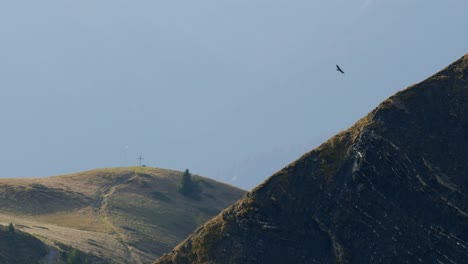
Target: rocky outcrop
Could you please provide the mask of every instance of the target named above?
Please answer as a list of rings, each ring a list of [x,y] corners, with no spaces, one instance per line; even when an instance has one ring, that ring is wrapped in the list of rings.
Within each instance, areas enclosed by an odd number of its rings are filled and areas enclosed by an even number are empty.
[[[468,257],[468,59],[466,55],[425,81],[399,92],[385,101],[351,128],[340,133],[277,173],[195,232],[171,252],[154,263],[464,263]]]

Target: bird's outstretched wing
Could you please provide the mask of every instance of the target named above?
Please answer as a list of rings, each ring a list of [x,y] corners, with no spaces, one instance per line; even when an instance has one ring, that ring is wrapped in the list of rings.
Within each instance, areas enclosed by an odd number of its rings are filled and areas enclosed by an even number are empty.
[[[341,72],[343,75],[344,73],[341,68],[337,65],[336,64],[337,70],[337,71]]]

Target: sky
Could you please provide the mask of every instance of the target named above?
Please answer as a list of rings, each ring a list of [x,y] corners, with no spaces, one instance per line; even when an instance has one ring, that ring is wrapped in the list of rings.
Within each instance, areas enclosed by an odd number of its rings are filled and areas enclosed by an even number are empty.
[[[29,0],[0,0],[0,177],[40,177],[58,175],[100,168],[138,165],[140,155],[147,166],[191,172],[249,190],[288,164],[342,130],[350,126],[395,92],[423,80],[468,52],[467,17],[468,1],[464,0],[326,0],[201,0],[195,1],[131,0]],[[336,63],[345,71],[344,75],[336,71]]]

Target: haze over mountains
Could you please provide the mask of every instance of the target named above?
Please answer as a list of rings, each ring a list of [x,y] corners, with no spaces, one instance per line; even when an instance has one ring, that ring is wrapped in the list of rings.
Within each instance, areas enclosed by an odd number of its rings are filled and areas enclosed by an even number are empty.
[[[338,134],[278,172],[245,196],[243,190],[199,176],[193,176],[199,195],[191,197],[180,193],[181,172],[147,167],[133,167],[102,169],[54,177],[21,179],[0,179],[0,225],[12,223],[15,230],[0,226],[0,260],[6,263],[28,263],[26,259],[35,259],[43,263],[64,263],[79,250],[88,263],[119,263],[132,264],[149,263],[165,253],[156,263],[448,263],[463,263],[468,257],[468,142],[468,54],[432,76],[390,97],[350,128]],[[193,231],[191,235],[170,252],[172,247]]]
[[[89,263],[127,263],[131,264],[150,263],[184,239],[188,234],[241,197],[245,192],[240,189],[209,179],[198,176],[192,176],[200,194],[195,197],[188,197],[179,193],[179,185],[183,173],[175,171],[145,167],[118,168],[100,169],[79,173],[43,178],[34,178],[0,179],[0,224],[7,225],[12,222],[17,230],[32,234],[43,241],[47,250],[46,263],[63,263],[64,259],[59,256],[69,253],[71,249],[77,249],[87,254]],[[40,246],[34,246],[30,252],[42,252]],[[1,247],[0,254],[7,255],[4,251],[8,249]],[[23,239],[17,241],[30,241]]]
[[[171,252],[155,262],[156,264],[173,263],[383,263],[466,263],[468,255],[468,54],[424,81],[399,92],[385,101],[350,128],[340,133],[275,174],[236,203],[197,230]]]
[[[93,0],[71,1],[0,1],[0,86],[2,93],[0,100],[0,121],[2,125],[0,139],[2,167],[0,177],[43,177],[106,167],[120,167],[138,164],[137,157],[142,154],[146,165],[177,170],[189,168],[195,173],[250,190],[275,172],[338,132],[348,127],[384,99],[404,87],[431,74],[466,52],[468,41],[466,12],[468,1],[352,0],[348,1],[272,0],[200,1],[137,1]],[[341,65],[347,76],[336,75],[335,64]]]

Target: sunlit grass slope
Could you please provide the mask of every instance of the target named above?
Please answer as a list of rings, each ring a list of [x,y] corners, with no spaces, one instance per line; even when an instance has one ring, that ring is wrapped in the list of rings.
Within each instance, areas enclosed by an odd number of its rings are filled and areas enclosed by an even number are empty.
[[[53,246],[66,245],[109,261],[111,263],[148,263],[170,250],[196,228],[239,199],[245,192],[238,188],[195,175],[193,179],[199,187],[200,193],[198,198],[186,197],[179,192],[178,187],[182,176],[182,172],[146,167],[127,167],[119,168],[100,169],[79,173],[45,178],[9,179],[0,179],[0,223],[6,224],[13,222],[18,229],[41,238]]]

